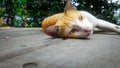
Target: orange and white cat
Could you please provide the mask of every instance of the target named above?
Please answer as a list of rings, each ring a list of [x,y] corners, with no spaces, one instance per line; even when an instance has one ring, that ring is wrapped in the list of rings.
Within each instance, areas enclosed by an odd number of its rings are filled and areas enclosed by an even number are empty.
[[[120,26],[116,25],[111,23],[97,18],[89,13],[85,11],[80,11],[76,10],[76,9],[72,4],[70,0],[67,0],[66,5],[64,11],[64,13],[59,13],[48,17],[43,20],[42,25],[43,30],[46,34],[51,36],[54,37],[69,38],[86,38],[93,34],[94,28],[98,28],[105,31],[112,31],[116,32],[120,34]]]

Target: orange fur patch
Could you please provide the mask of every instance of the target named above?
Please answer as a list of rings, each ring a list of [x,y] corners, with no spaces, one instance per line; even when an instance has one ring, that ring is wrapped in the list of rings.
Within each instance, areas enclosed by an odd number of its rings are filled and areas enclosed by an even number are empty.
[[[57,14],[56,14],[48,17],[43,20],[42,25],[43,30],[52,25],[55,25],[57,21],[63,14],[61,13]]]

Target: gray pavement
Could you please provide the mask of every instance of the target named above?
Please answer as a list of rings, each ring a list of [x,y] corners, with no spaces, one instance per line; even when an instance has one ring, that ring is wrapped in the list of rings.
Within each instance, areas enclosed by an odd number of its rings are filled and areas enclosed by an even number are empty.
[[[0,28],[0,68],[120,68],[120,35],[117,34],[112,32],[100,32],[96,33],[93,35],[88,39],[65,39],[57,38],[55,39],[50,37],[46,35],[42,32],[41,28]]]

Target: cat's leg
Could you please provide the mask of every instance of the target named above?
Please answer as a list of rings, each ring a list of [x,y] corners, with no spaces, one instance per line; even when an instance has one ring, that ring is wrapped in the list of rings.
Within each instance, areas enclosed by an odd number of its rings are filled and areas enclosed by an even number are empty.
[[[120,34],[120,26],[116,25],[106,21],[99,19],[97,19],[97,23],[96,27],[103,30],[104,31],[112,31]]]

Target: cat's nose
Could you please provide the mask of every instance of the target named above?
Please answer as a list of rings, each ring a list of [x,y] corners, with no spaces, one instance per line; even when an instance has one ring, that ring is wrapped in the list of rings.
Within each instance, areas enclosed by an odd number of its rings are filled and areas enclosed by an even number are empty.
[[[91,33],[91,30],[89,29],[85,29],[84,32],[89,33]]]

